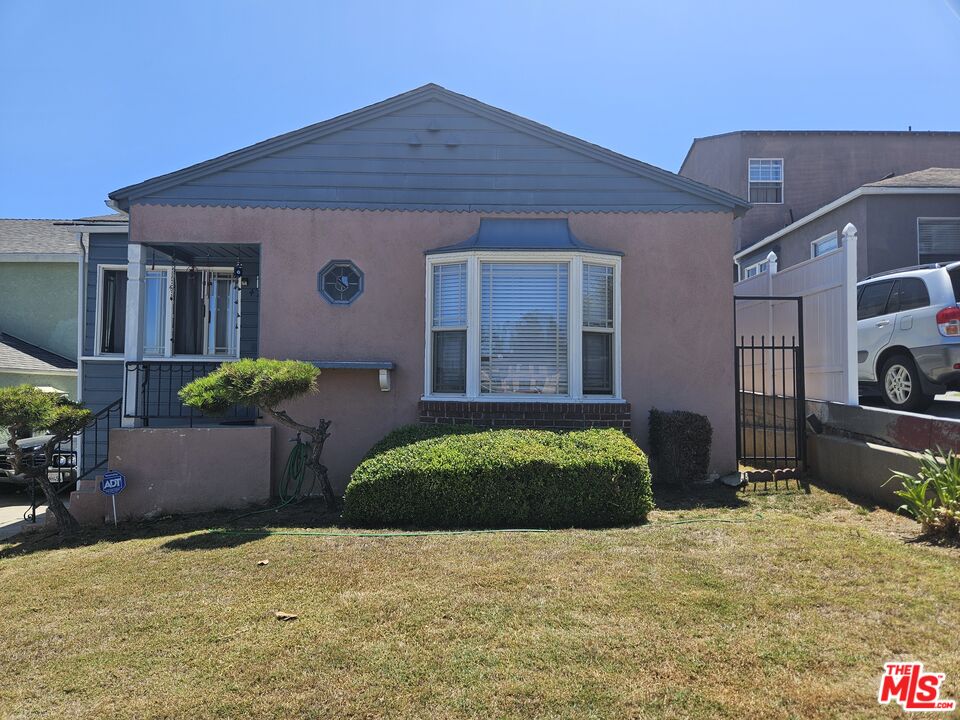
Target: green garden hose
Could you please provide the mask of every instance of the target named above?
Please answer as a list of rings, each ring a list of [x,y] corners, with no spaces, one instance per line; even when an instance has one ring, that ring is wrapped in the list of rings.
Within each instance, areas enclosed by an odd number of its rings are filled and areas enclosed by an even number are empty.
[[[303,442],[299,433],[298,433],[285,465],[278,489],[281,502],[278,505],[245,513],[231,519],[231,522],[244,518],[272,511],[277,511],[290,504],[311,495],[315,487],[316,481],[316,475],[311,471],[312,480],[309,488],[304,494],[303,490],[307,468],[307,462],[310,450],[309,444]]]

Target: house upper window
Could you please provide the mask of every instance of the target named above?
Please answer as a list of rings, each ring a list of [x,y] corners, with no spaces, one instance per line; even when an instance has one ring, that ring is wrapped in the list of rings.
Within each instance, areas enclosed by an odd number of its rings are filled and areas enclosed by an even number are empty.
[[[783,202],[783,160],[767,158],[749,158],[748,175],[749,201],[754,204],[779,204]]]
[[[818,257],[839,248],[838,232],[834,231],[814,241],[811,244],[811,257]]]
[[[476,253],[466,257],[440,256],[428,259],[430,337],[427,344],[428,394],[491,398],[617,396],[617,344],[619,258],[575,253],[529,254],[520,259],[514,253]]]
[[[145,271],[142,316],[144,336],[143,353],[147,356],[188,355],[209,356],[237,356],[239,339],[239,296],[237,282],[230,270],[182,270],[170,268],[155,268]],[[99,337],[98,354],[120,354],[124,353],[127,276],[126,269],[106,268],[101,270],[99,314]]]
[[[749,279],[765,272],[769,269],[769,262],[765,260],[746,266],[743,271],[743,275],[742,279]]]

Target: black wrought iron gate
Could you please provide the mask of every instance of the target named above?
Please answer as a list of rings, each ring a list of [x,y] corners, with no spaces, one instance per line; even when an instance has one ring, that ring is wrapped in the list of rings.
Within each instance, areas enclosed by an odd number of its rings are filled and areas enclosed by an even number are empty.
[[[739,463],[747,468],[768,470],[781,469],[795,469],[802,475],[805,452],[805,406],[802,298],[781,296],[735,296],[735,347],[737,459]],[[737,334],[736,304],[740,301],[794,302],[796,306],[796,333],[790,335],[774,333],[748,336]]]

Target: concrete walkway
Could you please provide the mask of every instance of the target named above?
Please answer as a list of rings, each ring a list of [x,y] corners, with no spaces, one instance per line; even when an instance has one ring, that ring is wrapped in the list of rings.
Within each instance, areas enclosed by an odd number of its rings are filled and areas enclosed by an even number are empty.
[[[37,508],[37,525],[24,521],[23,516],[25,512],[30,506],[30,493],[21,493],[8,493],[0,494],[0,540],[13,536],[26,529],[30,529],[34,527],[42,527],[44,522],[45,505]]]

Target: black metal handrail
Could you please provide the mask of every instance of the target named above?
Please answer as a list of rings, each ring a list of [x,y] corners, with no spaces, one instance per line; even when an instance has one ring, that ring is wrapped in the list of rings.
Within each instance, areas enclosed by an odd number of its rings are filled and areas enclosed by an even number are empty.
[[[195,423],[204,421],[213,423],[254,421],[258,416],[255,408],[236,406],[217,416],[208,416],[180,402],[179,390],[187,384],[216,370],[223,363],[206,361],[131,361],[126,363],[126,378],[134,377],[134,382],[125,386],[134,390],[131,410],[129,397],[126,415],[140,420],[147,427],[152,419],[185,420],[191,428]]]

